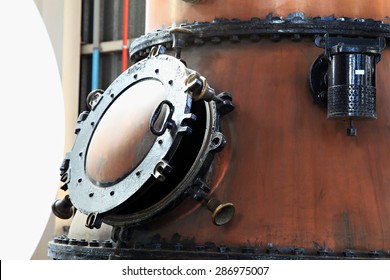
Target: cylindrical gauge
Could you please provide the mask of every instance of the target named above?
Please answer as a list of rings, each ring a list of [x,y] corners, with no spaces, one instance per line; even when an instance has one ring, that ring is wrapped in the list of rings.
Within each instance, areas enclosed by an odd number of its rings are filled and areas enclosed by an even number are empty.
[[[328,118],[337,118],[341,119],[356,118],[376,118],[376,98],[375,71],[378,53],[370,53],[367,51],[360,50],[361,52],[352,47],[338,46],[334,46],[331,51],[331,64],[328,70]]]

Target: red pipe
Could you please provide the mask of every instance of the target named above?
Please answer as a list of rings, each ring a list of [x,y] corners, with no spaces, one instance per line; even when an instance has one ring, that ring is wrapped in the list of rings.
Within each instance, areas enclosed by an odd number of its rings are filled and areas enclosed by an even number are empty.
[[[129,10],[129,0],[124,0],[123,3],[123,29],[122,58],[122,71],[124,71],[127,69],[128,65],[128,30]]]

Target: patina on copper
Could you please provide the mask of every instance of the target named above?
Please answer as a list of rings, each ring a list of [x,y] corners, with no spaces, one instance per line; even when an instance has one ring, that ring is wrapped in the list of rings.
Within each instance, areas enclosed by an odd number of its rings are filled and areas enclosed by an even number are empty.
[[[277,246],[287,246],[313,249],[319,244],[326,244],[324,249],[342,253],[345,249],[362,250],[390,249],[390,158],[386,154],[389,141],[390,105],[389,85],[387,77],[390,70],[390,54],[388,49],[384,50],[376,74],[378,120],[356,123],[359,133],[356,138],[347,137],[345,133],[346,123],[326,120],[326,110],[313,104],[307,79],[310,66],[323,51],[315,46],[313,40],[307,39],[296,42],[289,40],[272,41],[262,37],[259,42],[242,41],[236,45],[226,39],[219,44],[206,43],[201,47],[190,46],[182,50],[182,59],[212,81],[215,90],[224,89],[234,93],[236,110],[222,120],[222,131],[227,137],[227,149],[218,155],[213,171],[212,193],[234,203],[236,211],[234,220],[222,227],[210,227],[208,210],[189,200],[153,226],[141,231],[135,240],[140,241],[157,234],[168,240],[177,232],[185,240],[195,239],[197,244],[208,242],[219,244],[262,246],[270,242]],[[181,1],[158,1],[147,1],[147,31],[183,21],[211,21],[215,18],[230,18],[249,19],[253,17],[263,17],[270,13],[286,17],[291,12],[302,11],[307,16],[365,17],[380,20],[385,19],[390,8],[390,1],[345,1],[341,6],[339,1],[241,1],[225,0],[203,1],[194,5]]]

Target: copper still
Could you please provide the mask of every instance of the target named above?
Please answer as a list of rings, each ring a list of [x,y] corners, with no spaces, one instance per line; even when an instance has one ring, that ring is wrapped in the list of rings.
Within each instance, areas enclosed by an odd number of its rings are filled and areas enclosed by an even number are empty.
[[[390,5],[388,1],[337,1],[255,1],[211,0],[190,1],[174,0],[147,0],[146,35],[134,42],[129,52],[134,64],[105,91],[92,94],[91,111],[80,115],[75,145],[62,165],[62,180],[69,195],[66,202],[87,217],[73,220],[70,236],[57,238],[49,244],[49,254],[54,258],[195,258],[214,259],[227,258],[248,259],[271,258],[390,258],[390,158],[385,154],[390,137],[389,85],[386,78],[390,70],[390,55],[385,43],[390,36],[390,27],[386,22]],[[80,241],[88,238],[94,230],[94,245],[80,246]]]

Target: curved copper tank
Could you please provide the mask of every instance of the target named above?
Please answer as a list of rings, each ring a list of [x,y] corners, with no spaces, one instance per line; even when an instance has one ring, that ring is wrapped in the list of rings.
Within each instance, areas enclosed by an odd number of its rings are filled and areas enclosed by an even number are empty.
[[[361,0],[344,0],[341,5],[339,0],[320,1],[310,0],[295,1],[283,0],[262,1],[252,0],[241,1],[229,0],[198,0],[193,1],[177,0],[146,0],[146,32],[150,32],[165,26],[169,26],[175,22],[179,23],[187,21],[190,23],[196,21],[210,21],[216,18],[230,18],[249,19],[256,16],[262,18],[271,13],[284,17],[291,13],[302,11],[309,17],[320,16],[350,17],[371,18],[383,20],[389,16],[387,12],[390,7],[390,2],[383,0],[369,1]]]
[[[326,110],[314,104],[311,98],[307,79],[310,66],[323,51],[307,39],[296,43],[289,40],[274,42],[265,39],[258,42],[242,42],[235,44],[227,41],[217,45],[207,44],[200,47],[193,46],[183,50],[182,57],[190,67],[202,73],[217,91],[229,90],[234,96],[235,111],[222,119],[222,131],[227,137],[227,145],[222,153],[218,154],[213,172],[212,192],[222,200],[234,203],[237,213],[230,223],[221,227],[213,226],[210,222],[210,213],[196,202],[188,200],[158,222],[144,227],[140,235],[146,238],[159,234],[162,239],[171,240],[173,236],[181,236],[181,240],[193,240],[197,245],[208,242],[236,246],[257,245],[264,246],[270,243],[277,247],[320,248],[341,252],[347,249],[360,250],[382,250],[390,248],[390,158],[387,153],[390,136],[390,87],[387,77],[390,70],[390,52],[385,50],[377,67],[377,120],[357,123],[358,137],[347,137],[345,133],[346,123],[327,120]],[[270,13],[286,17],[290,12],[302,11],[307,16],[327,16],[362,17],[384,20],[390,10],[390,1],[344,1],[341,6],[339,0],[323,1],[256,1],[206,0],[193,4],[182,1],[148,0],[147,5],[147,31],[185,21],[210,21],[217,17],[247,19],[254,17],[263,17]]]

